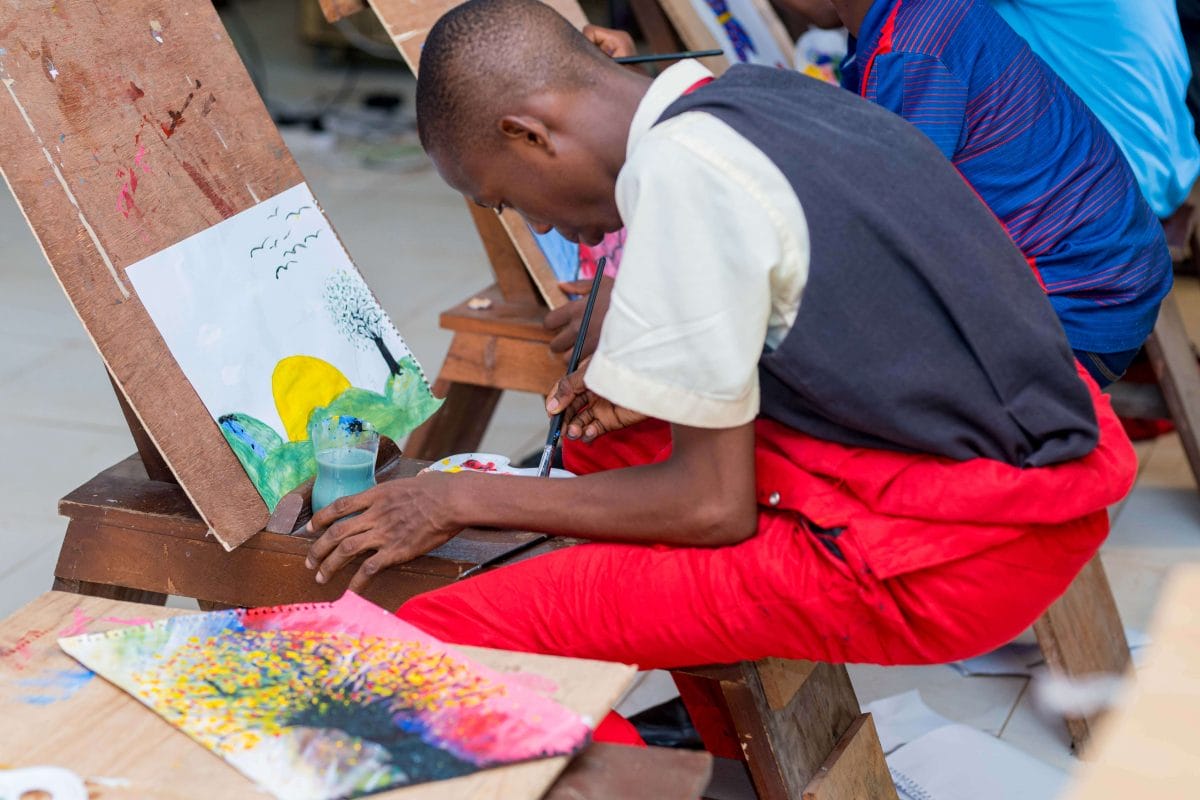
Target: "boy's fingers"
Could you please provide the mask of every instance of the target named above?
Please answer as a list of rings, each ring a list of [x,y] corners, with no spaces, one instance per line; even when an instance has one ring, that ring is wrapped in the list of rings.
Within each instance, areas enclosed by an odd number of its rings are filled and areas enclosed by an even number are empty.
[[[340,498],[314,514],[305,528],[306,533],[315,533],[329,527],[343,517],[363,511],[370,505],[372,495],[370,490],[354,495]]]
[[[549,347],[550,351],[556,353],[565,353],[573,350],[575,341],[578,334],[578,324],[570,324],[563,327],[555,337],[550,342]],[[572,323],[576,323],[573,319]]]
[[[582,314],[583,305],[585,301],[572,301],[555,309],[550,310],[543,319],[543,327],[547,330],[556,330],[563,327],[568,324],[575,318]],[[578,311],[574,308],[577,304],[579,306]]]
[[[327,555],[318,568],[315,578],[317,583],[325,583],[348,563],[361,553],[368,550],[377,550],[379,546],[378,535],[373,531],[367,530],[347,537]]]
[[[357,515],[335,521],[323,534],[323,535],[311,544],[306,560],[306,566],[310,569],[315,569],[343,540],[358,530],[361,523],[362,515]]]
[[[580,295],[586,295],[590,294],[592,287],[592,280],[587,279],[583,280],[558,282],[559,289],[567,294]]]
[[[546,407],[547,412],[551,414],[556,414],[568,406],[575,397],[577,393],[571,381],[570,376],[563,376],[547,396]]]

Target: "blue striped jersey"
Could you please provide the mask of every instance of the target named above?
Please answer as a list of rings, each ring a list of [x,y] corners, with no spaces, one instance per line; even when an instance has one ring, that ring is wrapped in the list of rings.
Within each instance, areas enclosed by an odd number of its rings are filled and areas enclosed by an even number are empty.
[[[997,217],[1037,273],[1074,349],[1107,354],[1137,348],[1153,328],[1159,304],[1171,286],[1171,265],[1161,225],[1142,196],[1130,168],[1110,135],[1087,107],[984,0],[877,0],[869,11],[843,65],[842,85],[904,117],[934,142]]]

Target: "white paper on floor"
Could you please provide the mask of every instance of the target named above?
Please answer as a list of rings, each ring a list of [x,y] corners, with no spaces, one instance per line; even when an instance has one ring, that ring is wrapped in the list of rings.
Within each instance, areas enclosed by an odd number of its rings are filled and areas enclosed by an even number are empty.
[[[1013,642],[988,653],[966,660],[954,662],[950,665],[965,676],[998,676],[1031,677],[1034,668],[1045,662],[1037,643]],[[1145,652],[1145,647],[1149,642],[1149,637],[1142,631],[1126,628],[1125,633],[1135,668],[1140,665],[1141,659]]]
[[[902,800],[1052,800],[1060,795],[1070,781],[1067,773],[1047,764],[1001,740],[967,725],[951,724],[937,729],[905,744],[886,758]]]
[[[883,752],[889,753],[908,742],[942,727],[953,724],[951,720],[940,715],[923,702],[918,689],[877,700],[863,706],[863,711],[872,714]]]

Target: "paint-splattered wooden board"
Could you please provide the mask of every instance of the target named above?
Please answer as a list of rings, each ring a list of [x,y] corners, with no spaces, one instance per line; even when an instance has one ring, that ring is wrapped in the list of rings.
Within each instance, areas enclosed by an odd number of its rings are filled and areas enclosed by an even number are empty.
[[[268,511],[214,422],[171,355],[124,273],[125,268],[303,180],[209,0],[122,0],[118,3],[51,0],[0,3],[0,167],[57,277],[120,388],[202,517],[227,549],[235,547],[262,529]]]
[[[424,0],[418,3],[411,0],[371,0],[370,6],[385,28],[413,73],[417,74],[421,48],[433,24],[450,9],[460,5],[463,0]],[[558,279],[522,217],[511,209],[502,213],[501,220],[508,235],[543,299],[552,309],[562,305],[568,300],[558,286]],[[559,12],[579,29],[589,22],[577,0],[548,0],[547,4]],[[335,10],[333,16],[340,16],[341,12]]]
[[[87,780],[105,800],[131,800],[152,797],[161,800],[206,800],[210,798],[268,797],[237,771],[118,688],[85,671],[55,644],[58,637],[108,630],[191,612],[53,592],[37,599],[0,624],[0,765],[9,768],[49,765],[68,768]],[[465,654],[494,669],[531,675],[531,686],[544,686],[559,703],[596,721],[602,718],[631,684],[636,670],[627,665],[463,647]],[[543,795],[568,762],[564,757],[489,770],[457,779],[372,795],[383,800],[532,800]]]

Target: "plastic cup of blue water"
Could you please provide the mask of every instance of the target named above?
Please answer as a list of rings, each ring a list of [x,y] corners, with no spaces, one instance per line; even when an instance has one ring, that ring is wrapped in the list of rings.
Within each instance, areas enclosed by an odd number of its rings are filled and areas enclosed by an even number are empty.
[[[352,416],[338,416],[317,420],[312,423],[309,431],[317,465],[317,474],[313,489],[312,506],[315,513],[339,498],[359,493],[375,485],[375,467],[379,443],[379,434],[370,423]]]

